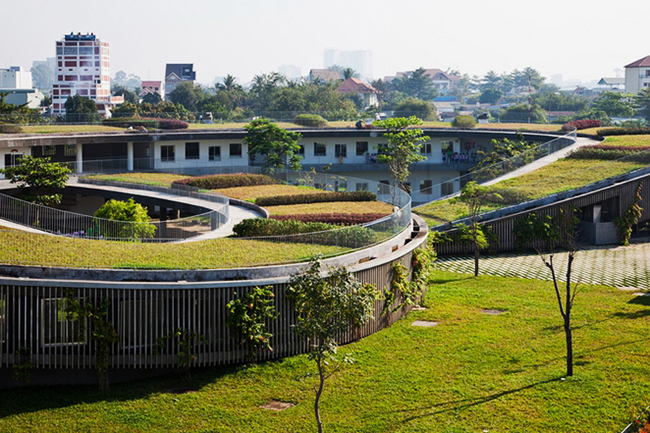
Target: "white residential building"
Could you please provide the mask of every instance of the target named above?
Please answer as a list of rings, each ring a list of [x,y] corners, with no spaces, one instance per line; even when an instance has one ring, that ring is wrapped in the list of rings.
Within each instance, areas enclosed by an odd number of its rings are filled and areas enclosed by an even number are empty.
[[[650,56],[645,57],[625,66],[625,92],[636,94],[640,91],[649,87],[650,87]]]
[[[44,96],[40,91],[32,88],[32,77],[31,72],[25,70],[21,67],[17,66],[12,66],[7,69],[0,69],[0,93],[5,94],[5,103],[16,105],[22,105],[26,104],[30,108],[38,108]]]

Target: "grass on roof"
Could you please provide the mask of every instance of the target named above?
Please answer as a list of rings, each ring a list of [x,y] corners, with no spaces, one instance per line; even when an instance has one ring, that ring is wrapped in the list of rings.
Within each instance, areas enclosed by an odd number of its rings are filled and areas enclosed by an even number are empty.
[[[553,163],[521,176],[500,182],[490,187],[497,192],[505,191],[522,195],[529,199],[535,199],[556,193],[573,189],[593,183],[597,181],[623,174],[646,166],[641,163],[630,161],[611,161],[568,159],[561,159]],[[430,225],[434,226],[456,220],[467,216],[467,206],[457,199],[448,199],[434,202],[419,208],[415,209],[415,213],[424,217]],[[504,204],[490,204],[481,210],[485,212],[507,206]]]
[[[550,282],[496,277],[478,277],[438,272],[426,296],[427,310],[414,312],[391,327],[340,349],[340,353],[351,353],[356,361],[329,378],[320,404],[325,432],[425,432],[448,433],[501,432],[588,433],[621,431],[636,412],[649,403],[650,348],[647,332],[650,319],[648,300],[606,286],[582,286],[573,311],[575,363],[575,376],[564,379],[564,338],[556,303]],[[104,393],[92,386],[56,386],[0,390],[0,431],[13,432],[31,431],[142,432],[188,431],[211,432],[315,432],[313,413],[315,364],[304,355],[249,366],[195,370],[189,385],[175,376],[114,385]],[[294,403],[294,407],[278,412],[261,408],[271,400]],[[413,320],[437,321],[434,327],[412,327]],[[174,394],[169,390],[188,387],[197,392]],[[482,314],[483,309],[502,310],[500,315]]]
[[[163,173],[158,172],[154,173],[136,172],[128,172],[130,173],[107,174],[84,176],[89,179],[129,183],[142,184],[155,186],[170,187],[171,183],[174,181],[188,178],[189,176],[181,174]]]
[[[330,256],[349,251],[349,248],[326,245],[317,245],[281,241],[225,238],[183,243],[144,243],[78,239],[29,233],[16,230],[2,230],[0,232],[0,263],[23,265],[36,265],[83,268],[124,269],[210,269],[227,268],[307,261],[315,254]]]

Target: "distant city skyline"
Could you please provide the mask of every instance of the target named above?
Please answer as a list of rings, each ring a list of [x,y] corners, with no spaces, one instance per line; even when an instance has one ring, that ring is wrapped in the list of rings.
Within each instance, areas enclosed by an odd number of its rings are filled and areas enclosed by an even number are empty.
[[[533,8],[511,0],[478,1],[464,0],[451,4],[417,0],[397,9],[393,1],[377,0],[370,6],[363,2],[333,0],[316,13],[297,0],[243,0],[236,2],[196,0],[190,8],[181,8],[167,0],[130,2],[115,0],[100,10],[81,0],[44,1],[34,0],[28,3],[11,2],[3,6],[3,24],[0,28],[0,67],[21,66],[29,70],[33,61],[43,61],[53,56],[55,41],[71,32],[93,32],[111,44],[111,77],[120,70],[137,75],[144,80],[163,79],[166,63],[194,63],[198,83],[209,84],[217,77],[233,74],[242,85],[258,74],[278,71],[283,65],[299,69],[304,77],[310,69],[325,67],[323,55],[325,49],[372,52],[372,77],[377,78],[420,67],[458,70],[469,75],[483,76],[490,70],[500,73],[531,66],[550,79],[560,74],[565,81],[592,82],[604,77],[613,77],[626,65],[649,54],[646,18],[650,4],[640,0],[624,0],[618,3],[621,19],[595,6],[556,0],[550,0]]]

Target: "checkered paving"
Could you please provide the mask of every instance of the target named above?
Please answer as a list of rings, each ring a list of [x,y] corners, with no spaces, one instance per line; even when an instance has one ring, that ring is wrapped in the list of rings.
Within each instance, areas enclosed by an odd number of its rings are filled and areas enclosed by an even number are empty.
[[[650,289],[650,242],[635,243],[625,247],[619,246],[588,246],[577,252],[573,264],[572,281],[584,284],[598,284],[619,287],[632,287],[640,289]],[[497,255],[482,256],[479,265],[480,275],[508,276],[524,278],[547,280],[551,279],[550,271],[543,263],[538,254],[528,253],[509,253]],[[461,273],[473,273],[474,269],[473,256],[449,256],[437,258],[437,269]],[[554,261],[559,279],[565,281],[567,258],[567,252],[559,252],[554,255]]]

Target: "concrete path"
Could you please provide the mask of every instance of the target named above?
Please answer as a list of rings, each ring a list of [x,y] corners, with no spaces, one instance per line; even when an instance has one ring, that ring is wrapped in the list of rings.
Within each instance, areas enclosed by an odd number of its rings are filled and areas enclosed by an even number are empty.
[[[644,290],[650,290],[650,238],[638,238],[630,245],[625,247],[613,245],[599,246],[585,246],[577,252],[573,264],[572,281],[584,284],[601,284],[625,289]],[[532,253],[508,253],[481,257],[479,267],[480,275],[509,276],[524,278],[547,280],[551,279],[550,271],[546,268],[538,254]],[[474,265],[472,256],[438,257],[436,264],[437,269],[454,272],[473,274]],[[554,262],[557,266],[556,272],[563,281],[566,270],[567,254],[563,252],[555,255]]]
[[[507,179],[517,177],[527,173],[531,172],[565,157],[570,152],[582,146],[599,144],[600,141],[584,137],[578,137],[575,143],[560,150],[537,160],[518,169],[503,175],[490,181],[484,183],[482,184],[488,186]]]

